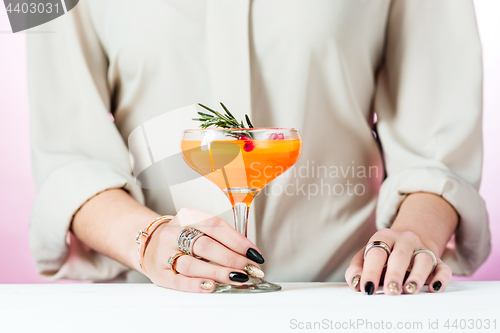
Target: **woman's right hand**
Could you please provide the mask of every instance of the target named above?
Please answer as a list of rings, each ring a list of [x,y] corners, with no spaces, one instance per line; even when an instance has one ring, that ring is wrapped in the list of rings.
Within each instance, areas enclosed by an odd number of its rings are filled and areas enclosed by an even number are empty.
[[[144,256],[144,263],[147,275],[155,285],[181,291],[207,293],[214,292],[215,282],[229,284],[240,284],[246,282],[251,277],[264,277],[259,265],[265,261],[256,246],[224,221],[219,218],[198,210],[189,208],[182,208],[171,222],[160,225],[152,234]],[[177,238],[180,232],[186,227],[193,227],[206,234],[195,241],[193,248],[193,253],[207,261],[201,260],[189,255],[183,255],[177,259],[175,268],[179,275],[172,272],[168,263],[169,258],[180,252],[177,243]],[[213,264],[206,261],[218,264]]]

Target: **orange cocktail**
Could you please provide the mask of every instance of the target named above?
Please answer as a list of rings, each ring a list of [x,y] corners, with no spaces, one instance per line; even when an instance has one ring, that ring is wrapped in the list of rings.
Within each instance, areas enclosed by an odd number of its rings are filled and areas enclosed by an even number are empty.
[[[249,208],[255,196],[270,182],[295,164],[301,153],[302,143],[299,131],[295,129],[273,128],[243,128],[241,129],[210,129],[188,130],[184,131],[182,142],[182,154],[185,161],[191,168],[202,175],[220,188],[230,200],[233,210],[236,230],[246,237]],[[266,281],[258,278],[252,278],[247,282],[241,285],[217,284],[215,292],[267,292],[280,290],[281,286]]]
[[[294,165],[300,155],[301,147],[301,140],[289,138],[260,140],[246,137],[230,140],[217,140],[210,142],[210,149],[208,144],[201,141],[190,141],[186,140],[182,142],[182,149],[184,158],[187,164],[193,169],[204,176],[219,187],[228,197],[232,205],[243,202],[249,206],[255,195],[270,182]]]

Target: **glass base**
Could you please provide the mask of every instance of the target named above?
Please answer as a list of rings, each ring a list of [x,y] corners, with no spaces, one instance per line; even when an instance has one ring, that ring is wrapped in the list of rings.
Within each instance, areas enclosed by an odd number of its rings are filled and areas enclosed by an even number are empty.
[[[279,285],[271,283],[259,278],[250,278],[247,282],[241,285],[233,285],[216,283],[216,287],[215,288],[214,293],[259,293],[280,291],[283,288]]]

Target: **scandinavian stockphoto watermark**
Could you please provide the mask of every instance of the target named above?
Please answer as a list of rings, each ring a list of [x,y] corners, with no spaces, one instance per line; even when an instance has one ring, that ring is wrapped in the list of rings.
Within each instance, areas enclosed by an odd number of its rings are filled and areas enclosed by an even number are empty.
[[[4,0],[4,3],[13,33],[23,31],[43,24],[53,20],[65,14],[74,8],[78,4],[79,0],[40,0],[36,1],[32,0]]]
[[[263,189],[263,194],[270,195],[302,196],[310,200],[314,197],[319,196],[362,196],[366,194],[368,181],[370,179],[381,179],[383,173],[378,165],[361,165],[357,164],[352,160],[350,164],[338,165],[317,165],[314,160],[307,160],[298,165],[286,170],[282,169],[278,176],[285,182],[272,182]],[[255,162],[250,165],[250,170],[256,171],[249,174],[249,178],[258,178],[263,174],[273,171],[277,168],[268,166],[260,169],[259,162]],[[252,187],[252,180],[250,184]]]

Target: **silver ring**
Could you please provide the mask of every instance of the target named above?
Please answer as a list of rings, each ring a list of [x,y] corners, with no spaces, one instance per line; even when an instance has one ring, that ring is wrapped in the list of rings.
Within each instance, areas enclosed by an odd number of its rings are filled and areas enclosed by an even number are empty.
[[[193,247],[195,242],[201,237],[205,235],[204,233],[197,229],[189,227],[191,228],[186,228],[182,230],[179,234],[177,238],[177,244],[180,250],[184,253],[192,256],[199,259],[200,257],[196,256],[193,251]]]
[[[391,250],[389,246],[385,242],[379,241],[372,241],[374,242],[370,242],[366,247],[364,251],[363,259],[365,259],[368,252],[375,247],[377,247],[381,248],[385,250],[387,254],[387,259],[388,259],[391,253]],[[386,259],[386,263],[384,267],[387,266],[387,261]]]
[[[422,249],[415,250],[412,255],[408,271],[409,270],[411,270],[413,266],[415,256],[420,253],[424,253],[428,254],[431,258],[433,263],[433,267],[431,271],[431,275],[433,273],[437,265],[437,259],[433,252],[427,249],[422,248]]]

